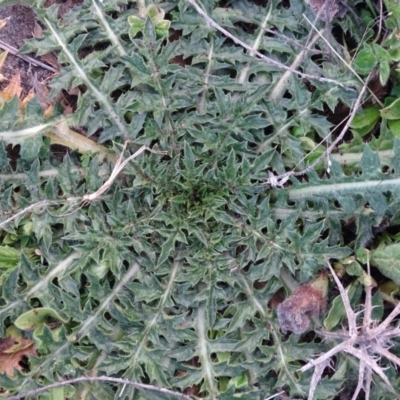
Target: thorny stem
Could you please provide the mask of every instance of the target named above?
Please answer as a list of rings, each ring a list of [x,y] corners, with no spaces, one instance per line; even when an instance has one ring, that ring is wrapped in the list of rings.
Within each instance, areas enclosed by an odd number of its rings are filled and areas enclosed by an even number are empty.
[[[397,305],[389,315],[375,330],[376,334],[379,335],[383,333],[388,327],[395,317],[397,317],[400,313],[400,303],[397,304]]]
[[[341,352],[347,353],[359,360],[358,373],[358,382],[351,400],[356,400],[363,388],[366,400],[370,400],[370,388],[372,380],[372,372],[375,372],[382,380],[393,394],[396,392],[385,373],[383,368],[378,364],[383,356],[390,362],[400,367],[400,357],[392,353],[387,349],[390,345],[390,338],[400,336],[400,329],[388,326],[400,312],[400,303],[395,308],[389,316],[380,325],[375,326],[372,316],[372,289],[375,281],[371,278],[370,271],[369,259],[367,259],[367,272],[368,278],[365,283],[366,298],[365,299],[364,316],[362,325],[357,326],[356,314],[351,307],[347,293],[329,262],[327,261],[328,267],[339,289],[346,313],[348,321],[348,332],[321,332],[322,336],[333,337],[343,340],[342,343],[338,344],[325,353],[310,362],[298,370],[304,372],[314,367],[314,372],[311,381],[308,399],[312,400],[316,387],[322,376],[323,371],[332,357]]]
[[[372,284],[370,272],[369,254],[368,252],[367,261],[367,269],[368,279],[367,284],[365,287],[366,299],[365,299],[364,320],[364,326],[367,327],[371,320],[372,310]]]
[[[345,349],[351,347],[352,343],[353,343],[354,339],[349,339],[345,341],[336,346],[316,359],[315,360],[311,360],[305,365],[301,368],[299,370],[300,372],[304,372],[319,364],[328,360],[334,356],[334,355],[343,350],[345,351]]]
[[[360,360],[359,368],[358,383],[351,400],[356,400],[358,396],[359,393],[363,387],[364,377],[365,373],[365,369],[366,369],[364,361]]]
[[[379,344],[376,343],[373,348],[375,351],[379,353],[398,366],[400,366],[400,358],[395,355],[391,353],[386,349]]]
[[[320,380],[322,376],[322,374],[326,367],[329,365],[330,359],[326,359],[315,367],[313,375],[311,381],[310,386],[310,390],[308,396],[308,400],[312,400],[318,383]]]
[[[381,367],[369,356],[367,351],[363,351],[352,346],[351,347],[347,347],[343,350],[350,354],[357,357],[360,361],[364,361],[365,364],[378,375],[381,377],[381,378],[392,392],[395,393],[395,391],[393,387],[384,373]]]
[[[340,281],[335,272],[328,261],[327,262],[328,268],[329,268],[336,283],[339,289],[345,309],[348,320],[349,328],[349,336],[354,339],[357,335],[356,315],[352,309],[350,303],[349,298],[346,291]]]

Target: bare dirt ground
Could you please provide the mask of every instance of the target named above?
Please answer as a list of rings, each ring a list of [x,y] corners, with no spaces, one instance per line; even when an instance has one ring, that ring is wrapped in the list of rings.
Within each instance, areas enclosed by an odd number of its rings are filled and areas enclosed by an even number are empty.
[[[37,23],[34,11],[28,6],[22,3],[0,8],[0,20],[8,19],[7,23],[0,31],[0,49],[10,51],[1,70],[6,79],[0,83],[0,90],[7,86],[10,80],[15,74],[20,73],[22,90],[21,97],[25,97],[29,92],[34,91],[37,93],[37,83],[44,82],[51,78],[57,68],[57,60],[54,55],[50,55],[39,57],[34,54],[29,54],[25,55],[21,54],[17,55],[13,54],[8,47],[9,46],[17,50],[21,48],[25,40],[41,34],[42,27]],[[56,1],[52,0],[48,0],[45,6],[49,6],[55,3],[60,3],[59,15],[63,14],[70,8],[80,3],[80,0],[69,0],[65,1],[61,0]],[[50,70],[45,68],[30,61],[26,57],[24,60],[21,56],[28,56],[49,66]]]

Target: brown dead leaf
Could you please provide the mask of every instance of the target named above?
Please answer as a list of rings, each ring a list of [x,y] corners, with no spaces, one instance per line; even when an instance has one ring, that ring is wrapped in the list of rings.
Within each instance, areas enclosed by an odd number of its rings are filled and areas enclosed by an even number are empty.
[[[0,96],[3,101],[9,101],[16,95],[20,98],[22,92],[21,81],[21,77],[20,72],[17,72],[10,80],[8,85],[4,90],[0,92]]]
[[[30,91],[26,97],[25,95],[25,97],[20,103],[20,108],[23,110],[28,102],[34,98],[35,94],[32,90],[31,93]]]
[[[33,86],[39,101],[43,109],[46,110],[50,106],[53,104],[54,99],[51,99],[49,95],[50,91],[45,81],[41,82],[37,79],[36,75],[32,75],[32,80]]]
[[[44,112],[44,117],[47,118],[51,116],[53,111],[54,107],[53,105],[49,105]]]
[[[0,354],[7,350],[15,344],[15,340],[13,338],[9,337],[8,338],[2,339],[0,339]]]
[[[0,53],[0,70],[1,70],[3,66],[5,61],[8,54],[8,51],[4,51]],[[0,79],[0,80],[4,80],[5,79],[3,75],[1,73],[0,75],[4,78]]]
[[[6,25],[9,20],[10,20],[11,16],[8,17],[4,19],[0,20],[0,29],[1,29]]]
[[[61,104],[64,110],[64,114],[69,115],[73,114],[74,110],[74,108],[67,100],[63,95],[61,98]]]
[[[37,353],[32,340],[23,337],[21,333],[14,327],[7,328],[7,337],[0,340],[0,373],[4,372],[12,377],[14,368],[22,370],[22,366],[20,364],[24,357],[31,355],[36,355]]]
[[[34,37],[39,39],[43,37],[43,28],[39,25],[37,21],[35,21],[35,23],[33,31],[33,35]]]
[[[54,68],[58,70],[60,70],[60,65],[56,56],[52,53],[48,53],[41,56],[40,55],[40,60],[48,64]]]

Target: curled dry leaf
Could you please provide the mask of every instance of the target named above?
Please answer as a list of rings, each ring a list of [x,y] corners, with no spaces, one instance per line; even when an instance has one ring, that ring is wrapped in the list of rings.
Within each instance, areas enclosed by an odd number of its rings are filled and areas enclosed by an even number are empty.
[[[300,286],[291,296],[278,306],[277,310],[280,327],[284,333],[291,331],[297,334],[300,334],[308,330],[310,323],[310,317],[319,315],[326,307],[327,281],[327,277],[325,273],[321,273],[317,279],[311,283]]]
[[[20,72],[16,72],[10,80],[9,83],[6,88],[3,89],[0,93],[0,99],[1,103],[10,101],[15,95],[19,98],[20,98],[22,92],[21,81],[21,76]]]
[[[15,368],[21,370],[22,368],[20,364],[24,357],[31,355],[37,355],[36,350],[33,342],[31,339],[23,338],[21,334],[13,327],[7,330],[8,335],[5,339],[0,339],[0,373],[4,372],[9,375],[12,376]]]

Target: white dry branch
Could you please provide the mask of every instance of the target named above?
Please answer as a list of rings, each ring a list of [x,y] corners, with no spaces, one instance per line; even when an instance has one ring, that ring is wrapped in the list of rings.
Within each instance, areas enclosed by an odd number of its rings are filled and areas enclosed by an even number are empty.
[[[0,223],[0,229],[4,227],[11,222],[17,218],[23,215],[28,212],[32,211],[37,208],[54,204],[58,204],[58,202],[56,202],[48,200],[44,200],[37,202],[26,207],[10,217]]]
[[[313,169],[318,164],[325,158],[330,155],[335,148],[338,143],[342,140],[344,136],[351,124],[362,102],[362,99],[367,88],[367,86],[371,78],[374,73],[372,70],[366,79],[362,88],[353,106],[350,115],[347,117],[347,121],[340,133],[330,146],[328,146],[324,152],[311,164],[302,170],[297,172],[293,170],[280,175],[273,175],[271,172],[269,175],[269,179],[262,184],[267,185],[274,187],[280,187],[292,176],[301,176]],[[325,141],[327,140],[328,136],[317,145],[319,146]]]
[[[284,70],[289,71],[303,78],[306,78],[312,80],[318,80],[316,81],[331,83],[346,89],[350,89],[337,80],[306,74],[299,71],[291,67],[289,67],[275,60],[264,55],[256,50],[233,35],[228,31],[222,27],[211,18],[208,15],[196,2],[195,0],[187,0],[196,10],[211,26],[219,31],[224,35],[232,40],[237,44],[241,46],[250,52],[250,54],[255,55],[268,63],[276,66]]]
[[[310,361],[299,370],[301,373],[314,368],[314,372],[312,376],[308,400],[312,400],[318,383],[320,381],[323,371],[333,357],[341,352],[345,352],[355,357],[359,360],[359,366],[358,383],[351,400],[357,400],[361,390],[364,389],[366,400],[370,400],[370,389],[372,381],[372,373],[377,374],[383,381],[392,393],[396,393],[393,387],[384,372],[384,368],[380,365],[380,361],[383,357],[400,367],[400,358],[393,354],[387,349],[391,347],[391,339],[400,336],[400,329],[390,325],[394,319],[400,314],[400,302],[391,313],[384,321],[379,324],[372,319],[372,288],[375,284],[370,276],[370,269],[369,262],[367,262],[367,268],[368,276],[366,280],[365,289],[366,294],[363,315],[363,320],[361,324],[357,325],[357,315],[351,307],[350,301],[347,293],[329,262],[327,262],[328,267],[332,274],[340,293],[346,313],[348,324],[347,331],[333,332],[318,332],[327,337],[339,339],[341,342],[328,351],[324,353],[314,360]]]
[[[350,72],[352,72],[355,77],[359,80],[361,84],[365,84],[363,80],[360,76],[349,63],[346,62],[334,48],[331,44],[316,27],[314,23],[308,19],[306,15],[304,14],[303,13],[303,18],[309,23],[313,30],[315,30],[318,37],[324,41],[327,45],[332,53],[343,63]],[[372,90],[367,87],[367,89],[372,97],[374,98],[375,102],[381,106],[382,108],[384,105],[379,99]]]
[[[94,200],[100,196],[108,190],[115,180],[119,174],[131,160],[135,158],[145,151],[149,151],[155,154],[159,154],[164,155],[168,153],[165,151],[157,151],[150,148],[146,146],[143,146],[133,154],[123,161],[123,154],[129,141],[125,141],[122,151],[118,159],[110,176],[106,182],[95,192],[91,194],[83,196],[82,201],[84,203],[89,202]]]
[[[111,186],[119,174],[131,160],[135,158],[147,150],[151,152],[151,153],[164,155],[168,152],[154,150],[146,146],[143,146],[133,154],[123,161],[124,151],[129,141],[125,142],[121,153],[117,160],[110,176],[107,180],[96,192],[83,196],[82,198],[78,197],[73,197],[62,200],[55,201],[49,200],[42,200],[26,207],[0,223],[0,229],[4,227],[17,218],[25,214],[38,208],[63,203],[75,203],[81,201],[82,205],[85,205],[89,202],[99,199]],[[63,214],[63,216],[68,215],[77,210],[74,210]]]
[[[194,399],[190,396],[177,392],[164,388],[162,388],[151,385],[134,382],[124,379],[119,378],[115,378],[104,376],[100,376],[98,377],[81,377],[77,378],[53,383],[37,389],[32,390],[28,392],[13,396],[7,397],[7,400],[19,400],[23,398],[27,398],[49,390],[55,388],[73,384],[86,381],[91,382],[99,381],[120,384],[130,385],[138,388],[157,392],[166,394],[171,395],[177,398],[188,400],[192,400]]]

